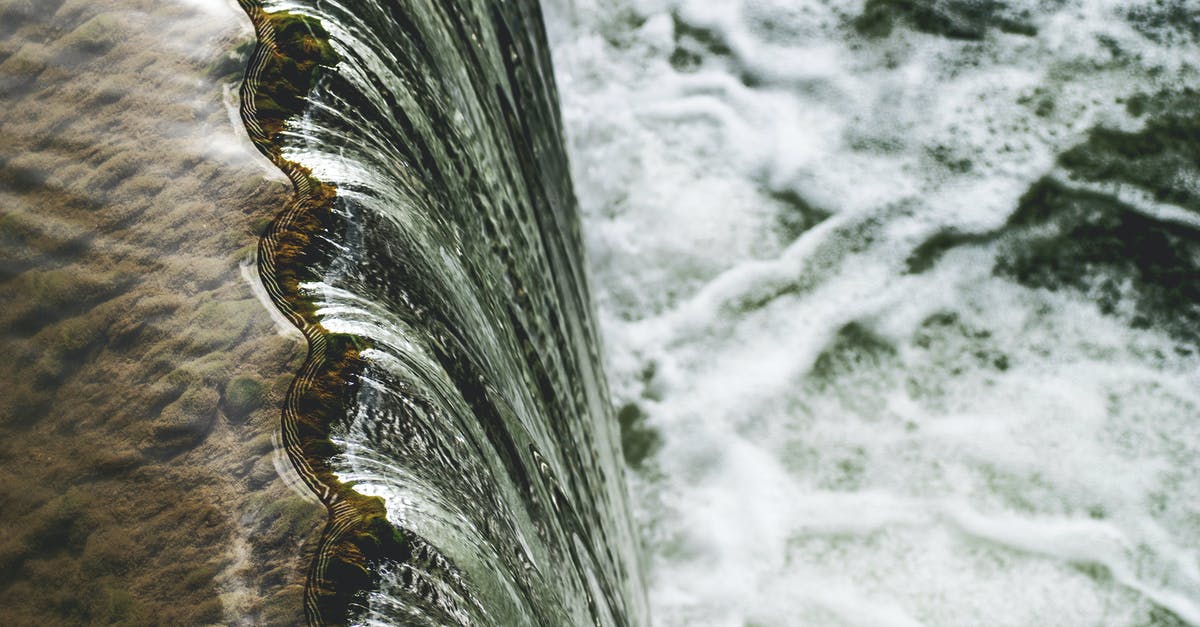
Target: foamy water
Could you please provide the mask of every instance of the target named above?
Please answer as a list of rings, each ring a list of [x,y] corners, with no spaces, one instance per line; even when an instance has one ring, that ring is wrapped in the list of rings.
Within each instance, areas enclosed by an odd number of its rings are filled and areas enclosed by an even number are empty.
[[[1024,194],[1044,175],[1067,182],[1055,159],[1098,126],[1136,131],[1142,123],[1125,105],[1131,95],[1198,84],[1195,41],[1129,18],[1153,2],[1054,1],[1004,2],[978,41],[940,37],[898,22],[888,36],[868,38],[853,28],[861,3],[808,0],[709,1],[559,0],[546,7],[615,401],[658,433],[660,442],[633,478],[657,625],[1200,625],[1200,389],[1196,356],[1159,327],[1136,328],[1080,291],[1035,289],[994,271],[998,258],[1018,243],[1008,235],[953,248],[923,272],[907,272],[909,258],[934,232],[1001,232]],[[1188,209],[1149,201],[1145,189],[1101,185],[1143,214],[1195,225]],[[1037,34],[1013,34],[991,25],[1013,16]]]

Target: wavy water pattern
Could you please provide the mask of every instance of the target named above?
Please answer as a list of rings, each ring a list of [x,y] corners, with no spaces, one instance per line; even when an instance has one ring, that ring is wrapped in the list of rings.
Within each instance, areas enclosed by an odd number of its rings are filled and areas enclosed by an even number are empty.
[[[296,197],[263,238],[260,272],[274,300],[310,340],[310,354],[284,409],[284,442],[297,469],[332,512],[310,579],[309,622],[349,619],[365,623],[444,624],[641,624],[646,620],[616,435],[602,375],[583,266],[577,214],[561,138],[555,92],[539,9],[533,2],[478,2],[450,7],[420,2],[273,3],[246,8],[259,26],[260,48],[247,74],[247,130],[295,183]],[[317,57],[320,63],[292,68],[273,38],[281,31],[294,39],[294,58]],[[369,583],[354,592],[340,576],[330,560],[367,571]],[[394,537],[369,522],[378,498],[382,498]],[[282,118],[271,107],[283,108],[298,89],[305,94],[299,112]],[[280,253],[278,241],[291,237],[301,252]],[[280,76],[294,88],[264,87]],[[337,340],[331,361],[327,339]],[[326,41],[333,54],[317,54]]]
[[[1180,1],[1038,0],[726,0],[546,0],[565,119],[614,393],[630,438],[638,514],[646,540],[652,615],[660,625],[1200,625],[1200,513],[1192,496],[1200,487],[1199,231],[1200,4]]]

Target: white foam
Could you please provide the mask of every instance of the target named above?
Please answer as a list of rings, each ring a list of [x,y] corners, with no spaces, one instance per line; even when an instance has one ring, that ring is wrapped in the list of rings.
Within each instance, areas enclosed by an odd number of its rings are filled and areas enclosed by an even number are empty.
[[[1195,358],[1176,355],[1169,340],[1152,331],[1130,329],[1080,296],[1027,289],[991,274],[992,244],[951,250],[928,272],[907,276],[904,262],[915,246],[938,230],[982,232],[1003,226],[1023,193],[1096,124],[1136,129],[1121,101],[1132,93],[1200,82],[1187,60],[1196,47],[1156,46],[1119,18],[1129,3],[1095,0],[1020,3],[1032,12],[1036,38],[991,31],[982,42],[952,41],[898,27],[886,40],[863,40],[850,25],[861,5],[814,0],[559,0],[547,6],[576,186],[580,197],[615,401],[639,403],[664,444],[633,482],[649,556],[656,625],[1138,625],[1157,605],[1194,624],[1200,587],[1196,493],[1200,486],[1200,379]],[[728,51],[704,53],[694,71],[676,71],[668,61],[674,46],[673,12],[688,26],[709,31]],[[831,375],[813,371],[850,321],[888,348],[852,347]],[[778,216],[801,211],[833,216],[793,240]],[[1141,210],[1176,221],[1194,220],[1175,208],[1140,201]],[[1144,199],[1137,190],[1122,189],[1122,199]],[[812,209],[794,207],[787,194],[803,199]]]

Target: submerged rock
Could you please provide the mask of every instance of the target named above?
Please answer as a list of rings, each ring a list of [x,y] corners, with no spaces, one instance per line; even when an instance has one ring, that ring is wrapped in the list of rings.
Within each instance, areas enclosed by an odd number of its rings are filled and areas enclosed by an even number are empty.
[[[643,410],[635,403],[627,403],[618,410],[618,419],[620,427],[622,453],[627,464],[632,468],[638,469],[642,467],[649,458],[661,448],[662,438],[658,431],[647,424],[647,417]]]
[[[997,273],[1013,277],[1022,284],[1050,289],[1071,288],[1087,293],[1104,313],[1126,316],[1134,327],[1158,327],[1180,340],[1195,344],[1200,341],[1200,265],[1200,231],[1188,226],[1166,222],[1144,214],[1107,195],[1071,189],[1050,180],[1042,180],[1028,192],[1010,223],[1021,228],[1022,237],[1008,246],[996,265]]]
[[[992,29],[1008,33],[1032,36],[1038,31],[1031,22],[1028,12],[1017,9],[1004,0],[868,0],[862,13],[854,20],[854,27],[859,33],[869,37],[887,37],[897,24],[903,24],[917,31],[953,39],[970,40],[980,40]]]
[[[162,454],[177,454],[202,442],[208,434],[215,422],[219,398],[215,390],[204,387],[192,387],[187,390],[176,400],[166,406],[152,423],[150,429],[152,438],[144,447]]]
[[[1058,160],[1068,177],[1045,177],[1032,184],[1003,228],[981,233],[945,231],[934,234],[914,250],[907,262],[909,273],[929,271],[947,251],[960,246],[996,246],[995,273],[1033,288],[1080,291],[1105,314],[1122,317],[1135,328],[1158,328],[1185,345],[1200,345],[1200,231],[1185,220],[1167,218],[1161,211],[1200,212],[1200,132],[1200,111],[1194,91],[1183,90],[1152,95],[1139,94],[1126,101],[1129,114],[1146,119],[1141,130],[1127,131],[1098,126],[1089,133],[1086,140],[1063,153]],[[1114,184],[1142,192],[1154,202],[1135,200],[1139,196],[1117,194]]]
[[[233,379],[225,388],[222,403],[226,416],[235,421],[244,421],[250,413],[261,406],[265,399],[265,392],[262,384],[258,379],[247,376],[241,376]]]

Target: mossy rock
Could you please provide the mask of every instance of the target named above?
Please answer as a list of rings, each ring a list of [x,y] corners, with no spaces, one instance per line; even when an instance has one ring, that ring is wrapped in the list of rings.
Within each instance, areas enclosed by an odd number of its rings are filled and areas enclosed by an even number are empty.
[[[257,540],[267,546],[284,546],[297,540],[299,535],[307,535],[320,527],[320,523],[325,515],[325,508],[301,498],[289,494],[266,505],[258,514],[259,518],[257,536]]]
[[[1151,95],[1137,93],[1127,101],[1127,108],[1132,115],[1148,117],[1143,129],[1131,132],[1101,127],[1092,130],[1086,141],[1061,155],[1059,161],[1074,177],[1096,181],[1129,183],[1143,188],[1160,201],[1172,203],[1200,213],[1200,192],[1196,191],[1194,182],[1200,170],[1200,95],[1190,89]]]
[[[30,382],[37,390],[47,390],[55,387],[61,383],[69,371],[68,364],[59,353],[52,351],[45,351],[39,357],[30,371]]]
[[[231,344],[243,338],[256,316],[261,314],[261,306],[253,297],[240,300],[214,300],[199,306],[190,322],[196,333],[202,334],[207,337],[199,343],[206,346],[212,345],[223,346]],[[229,267],[222,262],[223,269]]]
[[[49,62],[49,55],[45,47],[34,43],[27,43],[0,64],[0,89],[10,97],[17,95],[20,91],[27,87],[36,85],[36,79],[46,68]]]
[[[15,292],[27,295],[26,300],[5,313],[14,318],[13,327],[17,332],[31,335],[56,320],[85,311],[98,302],[111,298],[129,281],[129,277],[113,272],[89,272],[77,267],[68,267],[41,271],[31,271],[23,273],[14,280]]]
[[[161,378],[147,387],[144,393],[148,403],[155,407],[164,407],[178,399],[186,388],[188,383],[191,379],[190,374],[181,368]]]
[[[110,588],[104,591],[92,608],[92,616],[99,619],[103,624],[116,625],[135,625],[144,624],[144,609],[134,596],[126,590]]]
[[[34,0],[0,0],[0,19],[4,19],[6,23],[23,21],[27,20],[34,15],[35,11],[39,7],[39,3]]]
[[[30,547],[39,552],[47,552],[65,548],[73,550],[82,545],[90,533],[89,525],[83,523],[87,508],[83,500],[77,492],[69,492],[52,500],[22,521],[27,534],[27,542]]]
[[[1177,44],[1200,41],[1200,5],[1193,0],[1156,0],[1155,2],[1138,3],[1130,2],[1128,7],[1122,10],[1126,19],[1135,30],[1157,43]]]
[[[66,320],[54,326],[52,344],[50,348],[64,355],[80,355],[106,340],[106,321],[103,316],[95,316],[87,315]]]
[[[94,174],[88,181],[88,187],[92,189],[105,190],[113,189],[128,179],[133,178],[144,165],[139,155],[127,152],[121,152],[107,160],[96,169]]]
[[[7,401],[0,404],[0,424],[11,427],[26,426],[34,424],[44,416],[52,400],[44,391],[32,389],[28,383],[18,383],[9,388]]]
[[[890,344],[859,323],[851,322],[841,328],[831,345],[818,356],[812,368],[812,376],[822,382],[831,382],[848,375],[864,367],[877,368],[882,363],[895,355],[896,349]]]
[[[273,451],[275,447],[272,433],[269,431],[260,434],[251,440],[247,446],[248,450],[257,454],[264,455]]]
[[[257,218],[251,222],[250,227],[251,232],[256,235],[261,236],[266,233],[268,228],[274,219],[269,216],[263,216],[258,218]]]
[[[117,191],[123,198],[135,201],[147,200],[156,197],[163,189],[166,183],[161,177],[141,174],[124,179],[118,186]],[[124,95],[116,91],[117,96]]]
[[[221,564],[217,562],[208,562],[190,570],[181,580],[181,584],[183,588],[189,591],[203,590],[214,585],[214,581],[222,571]]]
[[[260,82],[254,98],[259,121],[270,137],[281,129],[285,119],[302,111],[306,96],[316,84],[321,66],[333,66],[337,61],[337,56],[329,42],[329,35],[318,20],[303,15],[286,12],[269,14],[268,19],[274,29],[277,52],[269,57],[269,62],[260,74]]]
[[[126,35],[121,17],[112,13],[104,13],[95,16],[85,22],[59,41],[66,47],[77,52],[97,55],[102,54],[120,42]]]
[[[275,594],[264,603],[261,615],[257,617],[257,623],[265,627],[288,627],[303,622],[301,591],[285,589]],[[283,576],[278,576],[281,581]]]
[[[212,290],[218,288],[232,275],[236,274],[236,267],[228,259],[203,256],[197,256],[189,259],[189,273],[197,290]],[[237,308],[248,313],[257,307],[248,307],[245,301],[232,301],[238,303]],[[251,316],[242,314],[246,319]]]
[[[240,81],[245,69],[255,43],[253,40],[247,40],[230,50],[213,61],[205,68],[205,73],[210,77],[217,80],[232,82]]]
[[[1200,229],[1155,219],[1108,195],[1072,189],[1045,178],[1028,191],[1009,223],[1020,237],[1011,237],[994,270],[1027,286],[1052,290],[1071,289],[1086,293],[1104,314],[1130,316],[1129,323],[1136,328],[1159,327],[1178,340],[1192,344],[1200,343],[1200,277]]]
[[[175,401],[167,405],[149,427],[152,438],[145,446],[150,449],[162,453],[177,453],[194,447],[199,444],[206,438],[216,419],[219,396],[215,390],[202,386],[196,386],[188,389]]]
[[[78,24],[86,17],[94,12],[96,4],[95,0],[49,0],[43,10],[48,16],[51,12],[56,23],[69,24]]]
[[[899,22],[919,32],[960,40],[982,40],[991,28],[1007,33],[1034,36],[1037,29],[1028,21],[1029,15],[1014,10],[1001,0],[948,0],[937,2],[914,0],[868,0],[862,13],[854,20],[854,27],[861,34],[868,37],[888,37]]]
[[[129,539],[127,531],[121,528],[107,528],[94,533],[89,536],[83,550],[82,563],[84,570],[94,576],[113,574],[125,572],[129,568],[137,554],[137,548],[133,541]]]
[[[252,489],[257,489],[267,485],[276,479],[278,475],[272,457],[268,454],[259,459],[253,466],[247,478],[248,483]]]
[[[153,322],[173,310],[173,306],[166,306],[159,308],[147,305],[150,299],[144,299],[115,317],[109,327],[108,331],[112,347],[121,348],[131,345],[140,337],[147,328],[148,321],[153,327]]]
[[[648,458],[652,456],[662,446],[662,439],[659,433],[647,424],[647,416],[636,403],[628,403],[620,408],[617,415],[620,426],[622,451],[626,462],[630,467],[637,469],[642,467]]]
[[[244,421],[250,413],[262,406],[267,398],[263,384],[256,378],[248,376],[240,376],[235,378],[227,384],[224,390],[223,405],[226,414],[231,420]]]
[[[30,547],[22,538],[10,537],[0,541],[0,583],[18,574],[20,565],[33,554]]]
[[[23,27],[34,22],[38,16],[47,15],[56,11],[63,0],[0,0],[0,39],[17,31]]]

